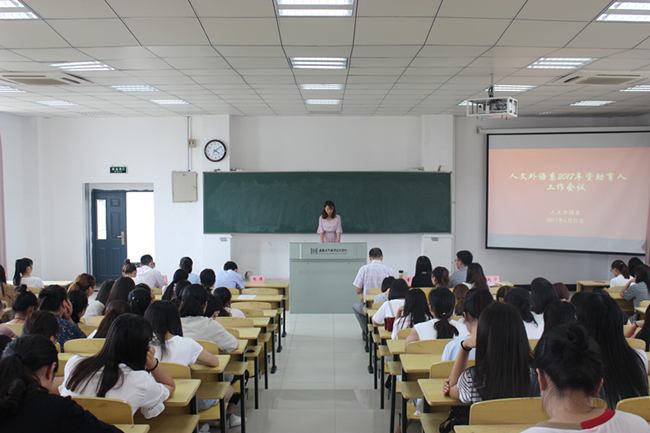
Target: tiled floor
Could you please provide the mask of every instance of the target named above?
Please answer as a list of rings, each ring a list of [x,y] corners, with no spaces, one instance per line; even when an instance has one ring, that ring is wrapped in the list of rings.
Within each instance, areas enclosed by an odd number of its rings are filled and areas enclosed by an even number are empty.
[[[389,400],[384,410],[379,410],[379,390],[373,389],[373,376],[367,372],[368,356],[363,347],[358,323],[353,314],[320,315],[310,314],[287,314],[287,337],[283,341],[283,351],[277,355],[277,372],[269,378],[269,390],[260,390],[260,409],[255,411],[252,388],[247,403],[247,433],[282,433],[305,432],[311,433],[366,432],[389,433]],[[409,431],[420,431],[419,424],[414,424]],[[240,428],[232,428],[229,433],[239,433]],[[212,432],[217,432],[219,428],[213,428]]]

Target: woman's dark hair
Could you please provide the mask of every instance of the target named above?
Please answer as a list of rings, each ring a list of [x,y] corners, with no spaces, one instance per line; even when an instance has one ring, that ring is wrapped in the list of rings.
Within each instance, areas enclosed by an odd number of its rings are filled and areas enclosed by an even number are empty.
[[[112,287],[109,294],[106,305],[116,300],[128,301],[128,294],[136,288],[134,280],[130,277],[119,277],[115,282]]]
[[[182,298],[182,294],[186,287],[187,287],[192,284],[189,280],[182,280],[175,284],[175,299],[179,301],[179,303]]]
[[[426,296],[422,290],[418,288],[411,289],[406,296],[403,313],[404,318],[410,317],[409,327],[412,327],[416,324],[428,321],[433,319],[427,304]]]
[[[33,266],[33,261],[28,258],[22,258],[16,260],[15,265],[15,271],[13,279],[14,286],[19,286],[23,275],[26,271],[29,266]]]
[[[482,311],[478,324],[477,333],[476,359],[474,370],[474,383],[483,383],[484,387],[478,389],[482,400],[506,398],[531,397],[531,390],[530,367],[534,364],[524,325],[520,315],[516,308],[510,304],[494,302]]]
[[[576,315],[576,308],[571,302],[564,302],[560,300],[557,300],[550,303],[545,310],[543,315],[544,321],[544,330],[543,337],[549,331],[560,325],[567,325],[577,322]]]
[[[75,324],[79,323],[83,312],[85,311],[88,305],[88,299],[84,291],[78,290],[74,290],[69,292],[68,293],[68,299],[72,306],[72,313],[70,314],[70,318]]]
[[[553,284],[553,285],[556,291],[559,300],[569,300],[570,296],[570,293],[566,285],[560,282],[556,283]]]
[[[629,279],[630,277],[630,272],[627,265],[621,260],[615,260],[611,265],[611,269],[616,269],[622,274],[625,279]]]
[[[603,389],[604,397],[610,409],[614,409],[618,401],[623,399],[648,395],[648,381],[646,369],[640,357],[635,350],[630,347],[625,338],[621,324],[619,309],[617,302],[608,295],[597,293],[588,293],[577,308],[577,315],[578,323],[584,327],[592,338],[600,345],[605,372]]]
[[[448,288],[440,288],[434,289],[429,292],[429,300],[430,308],[435,318],[440,319],[434,324],[434,328],[437,332],[437,339],[444,339],[453,338],[459,335],[458,329],[453,325],[449,321],[453,313],[455,302],[455,298],[453,294]]]
[[[501,302],[505,302],[505,298],[507,295],[513,288],[512,286],[507,286],[505,285],[500,287],[497,291],[496,298],[497,301]]]
[[[78,363],[65,383],[65,387],[73,392],[82,393],[93,375],[101,370],[98,387],[93,393],[98,397],[105,397],[107,392],[124,379],[120,364],[124,364],[133,370],[144,370],[149,344],[153,335],[151,326],[144,317],[132,314],[124,314],[116,318],[109,330],[104,346],[96,355],[82,360]]]
[[[537,324],[537,323],[531,311],[531,297],[530,293],[526,290],[522,288],[513,288],[505,297],[505,303],[510,304],[516,307],[520,314],[524,322]]]
[[[122,273],[127,275],[132,273],[133,272],[137,271],[137,268],[135,264],[131,263],[131,262],[128,258],[124,260],[124,264],[122,268]]]
[[[650,291],[650,266],[643,264],[636,267],[635,272],[636,283],[638,284],[644,282],[649,293]]]
[[[0,362],[0,424],[16,414],[21,405],[39,392],[49,392],[41,384],[36,372],[44,367],[48,367],[55,363],[54,373],[58,370],[58,354],[55,347],[50,340],[40,335],[27,335],[19,338],[9,344],[5,349],[4,354]]]
[[[54,312],[58,312],[62,304],[68,299],[67,294],[64,288],[58,285],[50,285],[40,291],[38,296],[40,300],[40,310],[44,310]]]
[[[531,291],[532,311],[537,314],[542,314],[548,304],[558,299],[557,291],[553,285],[546,278],[538,277],[531,281]]]
[[[1,264],[0,266],[0,289],[1,297],[3,297],[5,296],[5,292],[4,287],[7,281],[6,280],[6,273],[4,268]]]
[[[170,300],[174,297],[175,293],[175,287],[180,281],[187,280],[189,276],[187,271],[183,269],[178,269],[174,273],[172,282],[167,286],[161,300]]]
[[[650,321],[648,326],[644,326],[637,334],[635,338],[643,340],[646,344],[645,346],[645,350],[647,353],[650,349]],[[646,316],[644,317],[650,317],[650,306],[649,304],[645,311]]]
[[[181,317],[200,316],[204,316],[204,307],[208,300],[208,293],[202,285],[192,284],[183,290],[182,301],[179,313]]]
[[[0,334],[0,359],[2,355],[2,354],[9,343],[11,343],[12,339],[12,338],[6,335],[2,334]],[[1,420],[1,416],[0,418]]]
[[[106,309],[106,313],[104,317],[100,323],[96,332],[93,338],[106,338],[109,330],[116,318],[123,314],[131,314],[131,306],[125,301],[120,300],[116,300],[107,305]]]
[[[91,275],[86,273],[81,273],[83,274],[78,275],[75,282],[68,287],[68,292],[79,290],[85,293],[89,289],[95,287],[96,281],[95,277]]]
[[[439,266],[432,270],[432,275],[436,280],[440,287],[450,288],[449,287],[451,283],[449,276],[449,271],[444,267]]]
[[[384,293],[389,289],[394,281],[395,281],[395,277],[390,276],[388,277],[387,277],[382,280],[381,291],[383,293]]]
[[[144,317],[151,325],[154,339],[156,344],[160,346],[161,354],[160,359],[164,358],[167,352],[166,336],[168,332],[173,335],[183,336],[182,326],[178,309],[171,302],[161,301],[156,301],[151,304],[145,313]]]
[[[105,280],[100,287],[99,291],[97,295],[96,300],[103,304],[105,306],[106,306],[108,298],[110,294],[110,292],[115,282],[115,280]]]
[[[466,313],[469,318],[477,321],[485,308],[495,302],[489,290],[472,288],[468,291],[464,301],[463,313]]]
[[[467,283],[472,283],[475,285],[471,288],[482,288],[489,289],[486,278],[481,265],[479,263],[473,262],[468,265],[466,280]]]
[[[332,218],[336,217],[336,207],[332,201],[328,200],[323,205],[322,215],[321,215],[323,219],[327,219],[329,216],[325,210],[325,208],[329,206],[330,207],[332,208]]]
[[[414,275],[418,275],[423,274],[431,275],[433,268],[430,259],[426,256],[419,256],[416,261],[415,271]]]
[[[182,257],[179,264],[181,270],[182,269],[188,274],[192,273],[193,267],[193,262],[191,258],[189,257]]]
[[[230,313],[225,309],[223,304],[220,298],[209,293],[207,299],[207,304],[206,309],[204,315],[206,317],[212,317],[216,312],[218,317],[230,317]]]
[[[200,277],[200,283],[203,287],[208,288],[210,288],[214,286],[216,280],[216,276],[214,271],[211,269],[207,268],[203,270],[202,270],[199,277]]]
[[[151,287],[145,283],[138,283],[137,285],[136,283],[134,290],[137,289],[143,289],[149,292],[150,295],[151,293]]]
[[[408,283],[403,279],[395,279],[391,285],[390,291],[388,296],[389,300],[400,299],[405,299],[409,291]]]
[[[143,288],[137,288],[129,293],[128,297],[128,301],[131,308],[131,313],[139,315],[144,316],[145,312],[149,306],[151,302],[151,292]]]
[[[219,298],[224,306],[226,306],[230,301],[232,297],[232,295],[229,289],[225,287],[221,287],[214,289],[213,294],[213,295]]]
[[[457,284],[453,289],[453,293],[456,301],[454,309],[454,315],[462,316],[464,307],[465,300],[469,289],[465,284]]]
[[[643,264],[643,262],[637,257],[632,257],[628,262],[628,270],[630,274],[632,277],[636,276],[635,271],[636,267]]]
[[[53,337],[58,341],[59,331],[59,326],[57,318],[52,312],[40,310],[38,311],[34,311],[26,320],[23,327],[22,335],[32,335],[34,334],[41,335],[49,339]]]
[[[26,285],[21,285],[16,287],[16,291],[17,295],[13,298],[12,305],[12,309],[15,313],[22,312],[26,312],[30,307],[34,307],[35,310],[38,306],[38,300],[35,294],[29,290]]]
[[[589,396],[594,396],[605,374],[600,348],[594,339],[590,337],[585,329],[577,324],[560,325],[546,332],[535,347],[534,356],[538,368],[555,386],[561,397],[567,390],[580,390]]]

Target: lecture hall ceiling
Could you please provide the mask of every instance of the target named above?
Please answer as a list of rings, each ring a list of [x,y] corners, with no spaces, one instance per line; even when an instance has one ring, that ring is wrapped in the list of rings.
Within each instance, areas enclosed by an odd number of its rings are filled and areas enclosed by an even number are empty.
[[[650,22],[610,22],[597,20],[614,2],[602,0],[354,0],[350,16],[329,17],[280,16],[280,0],[22,0],[22,11],[34,13],[36,19],[0,20],[0,77],[20,73],[63,73],[54,65],[69,62],[102,62],[109,70],[67,72],[85,80],[82,84],[54,85],[25,85],[5,79],[0,85],[21,91],[0,92],[0,111],[28,116],[99,117],[182,116],[208,114],[228,114],[238,116],[292,116],[317,115],[366,116],[412,116],[444,114],[464,115],[466,108],[458,105],[464,100],[485,97],[492,73],[496,85],[535,86],[524,92],[519,89],[496,92],[496,96],[512,96],[519,101],[519,116],[625,116],[650,113],[650,93],[620,90],[650,83],[645,77],[631,85],[561,85],[553,82],[560,76],[574,72],[650,75]],[[307,69],[292,67],[291,58],[347,59],[342,69]],[[582,65],[567,69],[530,68],[539,59],[577,59],[587,59]],[[611,101],[600,107],[570,105],[582,101]],[[135,88],[114,86],[149,86],[157,91],[123,91]],[[161,105],[150,101],[183,101],[187,104]],[[313,90],[302,85],[328,85],[326,90]],[[74,105],[43,105],[61,100]]]

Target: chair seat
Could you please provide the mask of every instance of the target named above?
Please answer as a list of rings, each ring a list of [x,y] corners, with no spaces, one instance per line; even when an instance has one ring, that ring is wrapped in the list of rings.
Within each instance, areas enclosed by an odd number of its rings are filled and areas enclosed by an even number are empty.
[[[247,359],[250,358],[255,358],[260,356],[262,350],[262,346],[257,345],[259,346],[247,346],[245,354],[244,354]]]
[[[390,349],[389,351],[388,346],[384,345],[380,345],[379,347],[378,345],[378,356],[382,357],[391,356]]]
[[[405,382],[399,382],[401,385],[401,389],[403,397],[409,399],[422,398],[422,392],[420,387],[417,381],[409,381]]]
[[[396,376],[401,375],[402,371],[402,369],[401,362],[397,361],[392,361],[387,363],[390,375]]]
[[[212,422],[221,420],[220,413],[220,406],[218,402],[216,405],[205,410],[199,412],[200,422]]]
[[[199,387],[197,395],[199,399],[223,399],[227,391],[230,384],[227,382],[202,382]]]
[[[235,376],[242,376],[248,367],[248,363],[246,362],[231,362],[233,361],[229,362],[224,371],[224,374],[234,375]]]
[[[190,433],[194,432],[200,419],[200,415],[184,414],[173,414],[168,415],[162,414],[156,417],[149,419],[145,419],[139,411],[135,416],[137,424],[149,424],[151,432],[162,433]]]
[[[449,414],[448,412],[441,412],[439,413],[424,413],[420,414],[420,420],[423,429],[425,433],[439,433],[440,424],[448,418]]]

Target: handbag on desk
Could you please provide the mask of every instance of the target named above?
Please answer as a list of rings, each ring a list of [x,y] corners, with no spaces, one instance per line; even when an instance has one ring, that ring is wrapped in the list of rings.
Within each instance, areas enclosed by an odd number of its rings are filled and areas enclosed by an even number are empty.
[[[393,317],[388,317],[384,318],[384,327],[386,331],[388,331],[392,332],[395,320],[395,314],[392,309],[392,303],[391,305],[389,300],[388,307]]]

